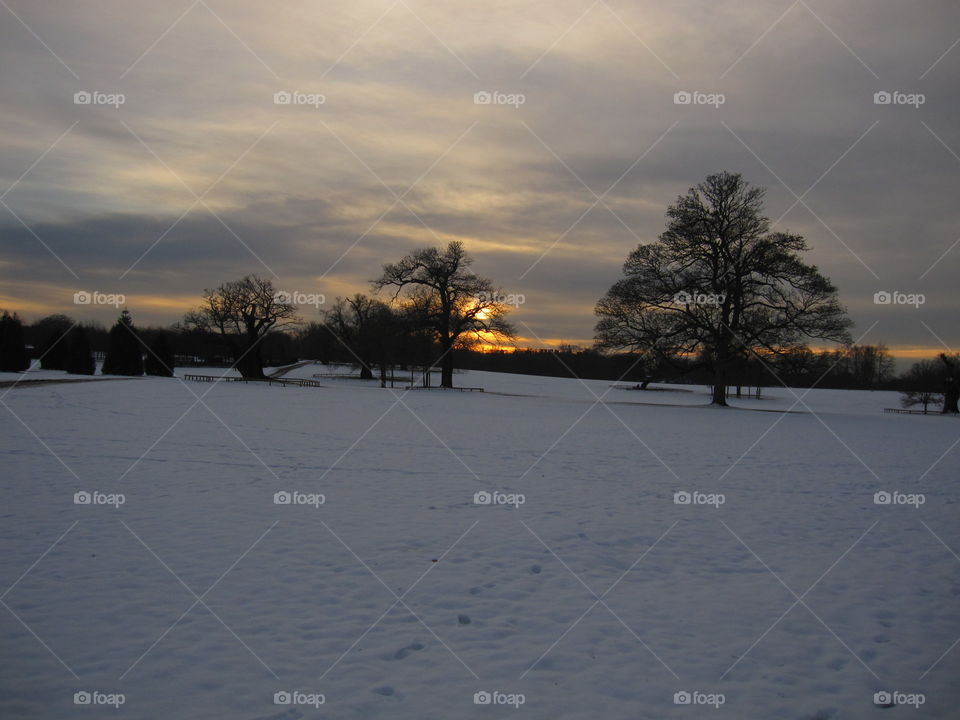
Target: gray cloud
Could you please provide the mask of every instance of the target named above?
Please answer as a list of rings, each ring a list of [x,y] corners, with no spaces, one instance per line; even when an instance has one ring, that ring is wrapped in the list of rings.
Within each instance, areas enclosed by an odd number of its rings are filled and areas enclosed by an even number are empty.
[[[334,294],[366,289],[381,264],[415,247],[462,238],[476,257],[476,269],[529,299],[516,314],[542,338],[588,339],[594,302],[619,275],[621,262],[638,241],[651,241],[662,231],[666,206],[710,171],[734,169],[768,190],[768,214],[782,227],[807,236],[813,260],[835,281],[861,332],[878,323],[866,340],[933,348],[942,340],[957,348],[956,254],[940,257],[960,235],[953,189],[960,169],[956,82],[960,48],[938,59],[960,33],[960,9],[946,0],[913,7],[891,1],[796,5],[762,38],[787,7],[729,2],[654,3],[614,1],[597,6],[566,32],[584,10],[582,3],[561,2],[525,10],[505,1],[464,8],[407,3],[419,18],[399,5],[364,35],[389,5],[371,0],[338,10],[293,3],[216,2],[197,6],[130,69],[185,9],[144,2],[34,3],[10,0],[9,5],[81,79],[77,79],[10,14],[0,26],[0,195],[75,122],[76,126],[2,199],[81,278],[77,281],[10,212],[0,206],[2,302],[30,316],[67,303],[78,282],[123,292],[143,303],[137,314],[151,322],[171,322],[203,288],[249,272],[270,273],[202,204],[194,208],[121,280],[120,275],[210,187],[207,204],[286,285]],[[876,306],[872,294],[883,289],[925,293],[928,302],[918,310]],[[74,91],[124,92],[128,101],[119,109],[73,105]],[[273,105],[273,93],[282,89],[324,93],[327,102],[318,108]],[[719,108],[673,104],[675,91],[723,92],[726,102]],[[473,105],[473,93],[482,90],[524,93],[521,107]],[[921,108],[873,104],[878,90],[925,94]],[[615,182],[603,203],[582,215]]]

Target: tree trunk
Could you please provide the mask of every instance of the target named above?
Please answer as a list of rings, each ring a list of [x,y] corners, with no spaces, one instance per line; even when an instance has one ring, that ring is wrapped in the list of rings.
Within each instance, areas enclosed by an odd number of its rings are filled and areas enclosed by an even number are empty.
[[[719,377],[714,381],[712,396],[712,404],[719,406],[727,406],[728,404],[726,400],[727,396],[727,389],[724,378]]]
[[[960,399],[960,389],[952,379],[948,381],[944,396],[944,401],[942,411],[943,414],[956,414],[960,413],[960,409],[958,409],[958,399]]]
[[[369,380],[374,378],[373,373],[370,367],[367,363],[361,363],[361,372],[360,377],[364,380]]]
[[[446,388],[453,388],[453,372],[454,366],[452,352],[452,340],[448,338],[441,338],[441,345],[443,352],[441,363],[441,387]]]
[[[247,343],[237,361],[236,366],[242,376],[247,379],[265,379],[260,357],[260,352],[258,338],[251,341],[248,337]]]

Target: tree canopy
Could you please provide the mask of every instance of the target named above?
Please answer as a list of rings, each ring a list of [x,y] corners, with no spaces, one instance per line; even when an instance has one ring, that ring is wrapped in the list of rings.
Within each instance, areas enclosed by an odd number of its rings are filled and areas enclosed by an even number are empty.
[[[807,337],[848,343],[848,320],[832,283],[815,266],[806,264],[801,257],[809,248],[801,235],[771,231],[769,219],[763,215],[764,189],[750,186],[739,174],[723,172],[709,176],[668,208],[666,229],[656,242],[642,244],[631,252],[623,267],[623,275],[597,304],[596,340],[601,348],[632,349],[666,358],[679,355],[699,357],[713,372],[713,403],[725,406],[727,372],[737,357],[750,353],[775,354],[795,350]]]

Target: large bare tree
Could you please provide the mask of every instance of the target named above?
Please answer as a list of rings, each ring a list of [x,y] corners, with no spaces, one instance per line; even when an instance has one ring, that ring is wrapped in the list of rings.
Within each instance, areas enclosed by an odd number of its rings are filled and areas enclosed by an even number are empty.
[[[234,357],[235,365],[245,379],[264,379],[260,352],[261,341],[269,332],[298,323],[297,307],[291,303],[285,293],[276,291],[271,280],[249,275],[239,280],[224,283],[217,288],[204,290],[201,308],[185,314],[184,321],[186,326],[220,333],[225,339]]]
[[[596,338],[600,347],[635,350],[668,358],[672,355],[698,356],[713,373],[713,404],[726,405],[726,386],[730,370],[739,357],[749,353],[776,354],[796,349],[806,337],[848,343],[849,320],[838,300],[836,288],[815,266],[805,264],[801,256],[808,248],[802,236],[770,230],[770,222],[763,214],[764,189],[750,186],[739,174],[723,172],[709,176],[667,209],[668,224],[656,243],[641,244],[630,254],[623,268],[624,275],[597,304]]]
[[[373,286],[377,292],[389,286],[395,289],[394,300],[404,291],[408,309],[432,331],[440,347],[441,387],[452,388],[454,365],[452,351],[457,345],[469,344],[471,340],[513,337],[513,327],[504,319],[510,307],[503,301],[505,296],[490,279],[475,275],[470,268],[473,261],[466,251],[462,242],[453,241],[445,248],[425,248],[414,251],[396,263],[384,265],[381,277],[374,281]]]

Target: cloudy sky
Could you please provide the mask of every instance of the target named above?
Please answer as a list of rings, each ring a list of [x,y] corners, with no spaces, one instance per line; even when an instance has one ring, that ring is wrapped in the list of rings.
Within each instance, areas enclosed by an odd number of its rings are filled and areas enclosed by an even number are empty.
[[[115,309],[73,304],[76,291],[122,292],[138,324],[173,323],[207,288],[252,272],[273,277],[277,288],[333,296],[368,290],[381,265],[419,247],[462,239],[476,260],[475,269],[527,301],[515,314],[524,342],[590,342],[594,303],[617,278],[629,250],[662,232],[666,205],[709,173],[727,168],[768,189],[767,211],[778,227],[803,234],[813,248],[809,257],[837,284],[863,342],[885,342],[901,357],[960,347],[958,244],[960,5],[954,0],[852,0],[506,1],[346,0],[339,2],[216,0],[0,0],[0,305],[31,319],[53,312],[109,323]],[[877,291],[923,294],[922,306],[874,304]],[[676,103],[676,93],[699,93],[690,104]],[[476,93],[493,93],[493,103],[476,102]],[[274,101],[283,92],[294,94],[289,105]]]

